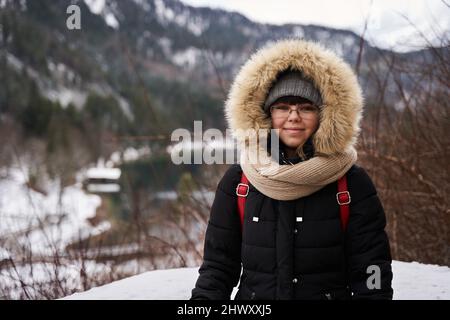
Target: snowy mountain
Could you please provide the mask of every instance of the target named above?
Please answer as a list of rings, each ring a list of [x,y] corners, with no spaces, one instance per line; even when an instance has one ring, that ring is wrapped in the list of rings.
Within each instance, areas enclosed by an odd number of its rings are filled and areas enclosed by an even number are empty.
[[[130,300],[134,299],[151,300],[184,300],[189,299],[196,280],[198,276],[198,268],[179,268],[181,269],[161,270],[148,272],[99,287],[91,289],[85,292],[77,293],[64,298],[66,300],[98,300],[119,299]],[[397,261],[393,261],[393,271],[394,277],[393,281],[394,295],[394,300],[450,300],[450,268],[442,266],[421,264],[416,262],[409,263]],[[233,292],[232,297],[236,294],[236,287]]]
[[[28,78],[37,84],[43,97],[67,107],[70,103],[81,109],[90,93],[113,97],[126,117],[131,120],[137,117],[130,86],[144,85],[157,98],[164,99],[165,92],[157,89],[152,83],[161,83],[161,79],[176,82],[195,84],[199,88],[209,88],[211,96],[219,96],[222,100],[229,84],[239,68],[253,51],[270,41],[285,38],[302,38],[319,42],[338,53],[353,66],[361,62],[361,77],[364,88],[369,91],[374,90],[368,75],[367,63],[382,64],[383,59],[409,60],[411,55],[404,55],[373,47],[354,32],[313,25],[286,24],[281,26],[254,22],[240,14],[217,9],[193,7],[176,0],[85,0],[76,2],[81,11],[81,30],[68,30],[66,26],[66,9],[73,2],[68,0],[56,0],[26,1],[2,0],[0,8],[0,56],[6,59],[7,68]]]

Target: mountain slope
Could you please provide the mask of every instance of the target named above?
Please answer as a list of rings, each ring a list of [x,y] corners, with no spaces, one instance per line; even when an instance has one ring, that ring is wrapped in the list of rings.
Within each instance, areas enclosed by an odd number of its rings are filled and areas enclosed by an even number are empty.
[[[129,86],[141,86],[150,91],[158,98],[158,90],[150,85],[154,82],[159,83],[162,77],[170,82],[198,83],[198,88],[209,87],[211,95],[223,99],[229,84],[239,68],[253,51],[269,41],[284,38],[302,38],[319,42],[337,52],[354,67],[360,58],[363,64],[370,60],[379,59],[378,54],[386,52],[372,47],[353,32],[311,25],[295,25],[291,24],[280,26],[256,23],[237,13],[214,9],[191,7],[175,0],[86,0],[77,2],[81,10],[81,30],[68,30],[65,25],[68,16],[65,11],[71,1],[67,0],[18,1],[4,0],[0,9],[2,30],[2,55],[6,55],[10,68],[20,63],[30,68],[44,95],[53,101],[59,101],[63,106],[72,102],[81,108],[90,90],[102,95],[111,95],[118,99],[123,112],[131,119],[133,112],[128,104],[132,100]],[[363,65],[361,77],[365,78]],[[358,57],[361,46],[362,56]]]
[[[66,0],[2,0],[0,5],[0,82],[6,84],[0,88],[0,117],[13,119],[26,133],[40,137],[54,135],[51,123],[58,123],[87,135],[86,141],[95,140],[91,144],[92,153],[105,155],[106,150],[96,151],[99,136],[169,135],[176,128],[192,128],[194,120],[202,120],[205,127],[225,129],[223,106],[231,81],[241,66],[255,50],[268,42],[284,38],[301,38],[316,41],[340,54],[358,72],[368,106],[376,105],[383,98],[390,104],[394,105],[401,99],[394,89],[399,82],[407,90],[414,90],[417,80],[400,74],[396,79],[393,75],[390,61],[395,61],[400,68],[403,63],[422,64],[424,52],[400,54],[373,47],[353,32],[312,25],[289,24],[280,26],[253,22],[241,14],[216,9],[191,7],[176,0],[75,0],[81,11],[81,30],[70,30],[66,27],[67,7],[74,1]]]

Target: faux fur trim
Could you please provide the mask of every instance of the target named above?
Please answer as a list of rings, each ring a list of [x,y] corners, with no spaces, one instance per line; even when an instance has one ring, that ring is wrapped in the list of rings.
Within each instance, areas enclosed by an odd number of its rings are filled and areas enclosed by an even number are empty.
[[[319,128],[313,137],[313,141],[316,152],[326,155],[342,152],[351,146],[355,145],[360,129],[360,121],[362,114],[363,100],[360,87],[356,77],[349,65],[334,53],[315,43],[299,40],[283,40],[267,45],[253,54],[240,70],[231,87],[225,106],[225,115],[229,127],[238,141],[243,141],[246,137],[235,130],[260,129],[271,129],[271,120],[263,111],[262,106],[272,83],[280,72],[288,69],[300,71],[314,82],[321,93],[323,101],[323,107],[321,111]]]

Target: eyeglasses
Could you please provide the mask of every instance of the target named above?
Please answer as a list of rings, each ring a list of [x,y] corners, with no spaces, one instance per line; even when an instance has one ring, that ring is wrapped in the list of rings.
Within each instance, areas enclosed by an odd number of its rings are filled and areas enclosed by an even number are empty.
[[[319,109],[315,105],[309,104],[297,104],[293,105],[285,104],[277,104],[270,107],[270,110],[272,118],[280,119],[284,118],[288,118],[291,112],[292,111],[296,111],[299,117],[303,119],[309,119],[315,117],[319,113]]]

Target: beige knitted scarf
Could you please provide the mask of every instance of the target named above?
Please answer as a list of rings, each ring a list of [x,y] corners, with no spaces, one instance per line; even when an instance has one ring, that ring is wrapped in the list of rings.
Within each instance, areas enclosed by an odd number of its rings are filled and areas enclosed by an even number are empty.
[[[267,153],[267,151],[258,146],[257,148],[247,148],[241,149],[241,166],[250,183],[258,190],[266,196],[279,200],[292,200],[307,196],[319,190],[329,184],[336,181],[344,175],[357,160],[357,153],[354,147],[350,147],[344,152],[329,156],[325,155],[316,155],[312,158],[306,161],[291,165],[280,165],[273,160]]]

